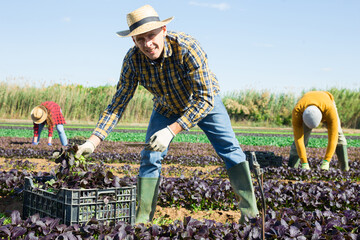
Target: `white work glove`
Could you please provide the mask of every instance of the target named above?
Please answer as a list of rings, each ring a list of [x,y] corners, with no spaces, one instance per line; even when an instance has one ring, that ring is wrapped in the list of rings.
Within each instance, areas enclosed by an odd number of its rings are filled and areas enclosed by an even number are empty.
[[[85,143],[79,146],[78,145],[78,149],[75,156],[78,157],[80,157],[82,155],[86,157],[93,153],[95,149],[95,145],[92,141],[88,140]]]
[[[323,160],[321,165],[320,168],[320,169],[325,170],[329,170],[329,166],[330,162],[326,160]]]
[[[155,133],[151,136],[148,144],[145,148],[146,150],[163,152],[164,151],[167,149],[172,139],[176,136],[170,128],[168,125],[167,127],[160,130]]]
[[[302,169],[306,169],[309,170],[310,168],[309,164],[307,163],[302,163],[301,166]]]

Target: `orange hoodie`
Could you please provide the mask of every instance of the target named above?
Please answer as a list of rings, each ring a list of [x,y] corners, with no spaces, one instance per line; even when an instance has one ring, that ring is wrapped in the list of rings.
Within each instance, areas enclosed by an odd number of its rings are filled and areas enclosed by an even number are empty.
[[[292,114],[292,122],[294,134],[294,138],[298,154],[300,159],[302,163],[306,163],[307,159],[304,141],[304,133],[302,115],[305,110],[308,106],[313,105],[318,107],[322,113],[322,118],[321,122],[326,122],[328,130],[328,143],[324,160],[330,161],[335,151],[338,139],[338,118],[333,95],[326,91],[310,91],[303,96],[298,102],[294,108]]]

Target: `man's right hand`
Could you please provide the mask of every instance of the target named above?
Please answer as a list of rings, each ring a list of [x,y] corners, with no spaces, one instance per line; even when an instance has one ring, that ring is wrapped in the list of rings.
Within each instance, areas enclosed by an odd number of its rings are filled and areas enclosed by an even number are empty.
[[[78,157],[80,157],[82,155],[86,157],[87,157],[94,152],[95,148],[95,144],[91,141],[89,140],[88,139],[85,143],[79,146],[78,147],[78,151],[77,151],[75,156]]]

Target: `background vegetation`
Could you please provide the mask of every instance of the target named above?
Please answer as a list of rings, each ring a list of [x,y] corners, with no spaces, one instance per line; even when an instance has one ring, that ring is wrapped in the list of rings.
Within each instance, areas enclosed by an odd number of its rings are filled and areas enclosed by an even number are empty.
[[[305,92],[301,92],[297,98],[294,94],[286,93],[275,94],[268,91],[260,91],[246,90],[244,91],[235,91],[224,96],[223,101],[231,117],[237,121],[244,121],[272,123],[281,126],[291,126],[291,117],[293,108],[299,99]],[[327,90],[334,96],[340,119],[343,127],[360,129],[360,90],[338,89],[332,88]],[[318,89],[310,89],[314,91]]]
[[[88,87],[84,87],[80,85],[63,85],[57,84],[47,87],[43,87],[19,86],[15,84],[9,84],[2,82],[0,84],[0,118],[11,119],[29,119],[32,108],[38,105],[42,102],[51,100],[57,103],[61,106],[63,112],[66,120],[91,121],[97,121],[100,114],[107,106],[110,102],[116,90],[114,86]],[[298,97],[291,93],[272,93],[268,91],[243,90],[223,94],[222,99],[232,119],[235,123],[241,122],[244,123],[271,126],[291,126],[291,112],[298,99]],[[339,89],[334,88],[327,90],[334,95],[339,114],[343,127],[348,128],[360,128],[360,90]],[[141,123],[147,122],[150,116],[152,109],[152,95],[140,86],[137,90],[133,98],[127,108],[122,118],[122,121],[132,123],[136,122]]]

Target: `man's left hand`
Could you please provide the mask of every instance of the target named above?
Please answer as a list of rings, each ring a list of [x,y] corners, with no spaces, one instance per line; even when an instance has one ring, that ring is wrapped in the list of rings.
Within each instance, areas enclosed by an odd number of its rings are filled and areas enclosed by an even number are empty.
[[[163,152],[164,151],[167,149],[171,141],[176,135],[170,128],[168,125],[167,127],[160,130],[153,134],[150,138],[150,140],[148,144],[145,148],[146,150]]]

